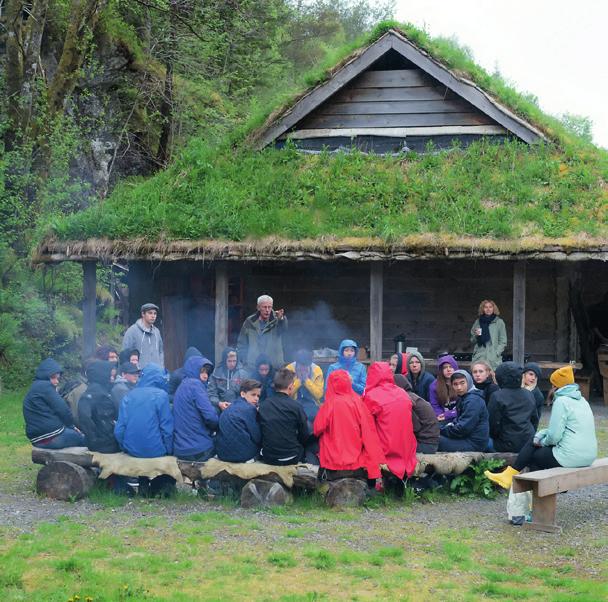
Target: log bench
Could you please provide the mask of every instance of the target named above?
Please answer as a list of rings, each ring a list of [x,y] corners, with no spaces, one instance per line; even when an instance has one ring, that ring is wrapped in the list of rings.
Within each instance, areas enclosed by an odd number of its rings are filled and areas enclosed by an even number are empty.
[[[555,468],[537,471],[516,475],[513,480],[513,493],[532,491],[533,496],[532,513],[533,519],[531,523],[525,523],[524,528],[548,532],[560,532],[561,528],[556,523],[556,510],[557,494],[568,491],[580,489],[588,486],[608,483],[608,457],[597,459],[590,467],[576,468]]]

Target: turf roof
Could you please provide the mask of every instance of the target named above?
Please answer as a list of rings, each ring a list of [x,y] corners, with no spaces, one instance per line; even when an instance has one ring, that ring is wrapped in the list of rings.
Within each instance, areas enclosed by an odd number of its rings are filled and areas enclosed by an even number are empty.
[[[551,142],[530,146],[514,141],[499,146],[485,140],[464,148],[422,154],[410,153],[396,157],[352,153],[302,154],[293,148],[256,150],[248,142],[255,138],[255,129],[239,133],[239,141],[215,145],[195,139],[169,168],[146,180],[123,181],[106,201],[74,215],[57,218],[50,223],[41,252],[52,253],[54,241],[114,240],[118,249],[150,248],[141,244],[177,241],[253,241],[270,237],[274,240],[315,242],[320,240],[373,239],[393,244],[436,237],[452,247],[468,239],[482,240],[488,248],[509,242],[514,253],[525,245],[524,240],[534,240],[539,249],[558,239],[572,243],[574,248],[598,247],[608,240],[608,154],[569,134],[557,120],[543,114],[530,98],[517,93],[496,75],[489,75],[473,63],[467,53],[448,40],[437,40],[408,25],[398,31],[460,76],[467,77],[513,111],[546,133]],[[382,35],[392,24],[381,24],[364,42],[363,47]],[[335,73],[335,68],[316,74],[314,85]],[[293,99],[273,114],[279,114]]]

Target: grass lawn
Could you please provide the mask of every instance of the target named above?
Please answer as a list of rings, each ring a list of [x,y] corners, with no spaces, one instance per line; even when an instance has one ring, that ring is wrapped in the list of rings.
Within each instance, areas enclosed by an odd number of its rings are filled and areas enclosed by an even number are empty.
[[[584,497],[561,512],[583,518],[565,524],[563,535],[526,532],[505,524],[505,496],[493,501],[438,496],[427,503],[375,500],[370,508],[334,512],[322,506],[314,496],[297,500],[293,507],[264,511],[245,511],[229,501],[209,502],[180,493],[175,500],[126,500],[97,489],[91,499],[70,504],[37,498],[32,489],[37,469],[29,461],[30,447],[24,439],[19,394],[6,394],[0,397],[0,597],[1,601],[32,600],[57,601],[80,600],[267,600],[290,601],[337,600],[563,600],[600,601],[608,598],[607,577],[608,521],[602,520],[584,521],[585,513],[598,512],[591,507],[606,503],[605,499],[586,502]],[[602,455],[608,452],[608,419],[597,421]],[[18,510],[24,520],[11,519]]]

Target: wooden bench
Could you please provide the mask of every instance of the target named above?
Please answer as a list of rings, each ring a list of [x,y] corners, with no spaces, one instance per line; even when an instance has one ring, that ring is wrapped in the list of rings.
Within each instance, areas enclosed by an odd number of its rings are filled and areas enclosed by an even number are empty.
[[[548,532],[560,532],[561,528],[556,523],[556,510],[557,494],[568,491],[580,489],[588,486],[608,483],[608,457],[597,459],[590,467],[576,468],[555,468],[521,474],[514,477],[513,482],[513,492],[518,493],[531,490],[533,495],[532,522],[523,524],[525,528]]]

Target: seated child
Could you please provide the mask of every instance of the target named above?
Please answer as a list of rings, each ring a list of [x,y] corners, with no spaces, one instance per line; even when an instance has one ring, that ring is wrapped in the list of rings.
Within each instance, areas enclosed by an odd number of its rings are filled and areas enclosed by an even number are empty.
[[[217,456],[221,460],[229,462],[247,462],[256,458],[260,451],[262,440],[261,430],[257,418],[259,397],[261,393],[261,383],[252,379],[246,379],[241,384],[240,397],[220,414],[219,427],[216,439]]]
[[[274,371],[271,360],[266,354],[261,354],[256,358],[255,367],[251,372],[249,378],[257,381],[261,383],[261,392],[259,400],[260,403],[268,397],[272,396],[274,392],[273,385]]]
[[[438,420],[444,422],[449,422],[455,418],[457,413],[456,406],[457,396],[452,387],[450,379],[455,370],[458,370],[458,365],[454,357],[450,355],[443,355],[438,360],[438,372],[437,377],[431,384],[429,390],[429,401],[434,410]]]
[[[522,386],[533,393],[539,419],[542,417],[542,411],[545,401],[543,393],[538,387],[538,383],[542,375],[540,366],[537,363],[529,362],[524,365]]]
[[[499,387],[496,383],[493,376],[493,371],[489,364],[484,360],[479,360],[471,365],[471,372],[473,379],[476,388],[483,392],[486,405],[488,404],[493,393],[499,390]]]
[[[336,370],[329,376],[325,400],[314,421],[314,433],[319,439],[319,449],[320,471],[325,471],[325,477],[331,480],[328,474],[337,471],[346,471],[363,472],[362,477],[368,479],[380,478],[380,465],[386,462],[383,454],[373,418],[359,396],[352,391],[351,381],[347,372],[343,370]]]
[[[283,367],[277,371],[273,381],[275,392],[273,396],[266,399],[260,406],[258,413],[262,436],[262,448],[260,454],[260,460],[265,463],[273,465],[285,465],[296,464],[303,461],[305,456],[305,447],[309,441],[311,435],[308,425],[306,415],[300,403],[293,399],[295,373]]]
[[[457,396],[457,416],[453,421],[444,423],[441,427],[438,451],[443,452],[472,451],[485,452],[489,442],[489,433],[488,412],[482,392],[475,388],[470,374],[464,370],[456,370],[450,377],[453,389]]]
[[[319,409],[323,395],[324,385],[324,381],[322,369],[316,364],[312,363],[312,352],[303,349],[296,352],[296,360],[285,367],[293,372],[297,375],[294,381],[294,392],[292,397],[301,403],[310,425],[312,424]]]
[[[347,371],[350,375],[352,379],[352,388],[355,393],[362,395],[366,384],[366,370],[364,365],[357,360],[358,345],[354,340],[346,339],[340,343],[337,362],[329,366],[326,376],[326,380],[334,370],[342,369]]]
[[[222,359],[220,365],[215,368],[209,379],[209,383],[208,390],[210,402],[219,411],[223,411],[234,401],[240,396],[240,386],[242,381],[249,377],[247,372],[240,364],[236,348],[226,347],[222,354]]]

